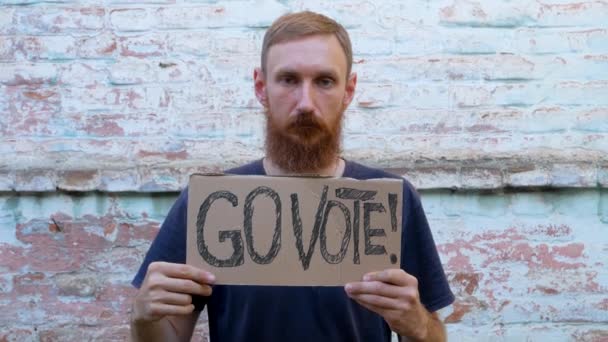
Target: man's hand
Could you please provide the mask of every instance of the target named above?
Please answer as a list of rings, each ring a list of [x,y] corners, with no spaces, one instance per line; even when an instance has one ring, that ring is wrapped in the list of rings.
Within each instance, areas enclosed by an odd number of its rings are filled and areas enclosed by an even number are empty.
[[[362,282],[354,282],[346,284],[345,289],[349,297],[353,299],[366,308],[382,316],[392,330],[402,336],[424,341],[433,334],[429,330],[429,320],[435,321],[431,315],[424,307],[420,301],[417,279],[400,269],[388,269],[383,271],[369,273],[364,276]],[[442,329],[441,323],[437,321]]]
[[[175,315],[187,315],[193,313],[192,295],[198,295],[207,296],[211,295],[212,290],[211,286],[215,280],[214,275],[210,273],[189,265],[161,262],[153,262],[149,266],[144,280],[134,301],[132,319],[133,323],[138,324],[157,321],[166,316]]]

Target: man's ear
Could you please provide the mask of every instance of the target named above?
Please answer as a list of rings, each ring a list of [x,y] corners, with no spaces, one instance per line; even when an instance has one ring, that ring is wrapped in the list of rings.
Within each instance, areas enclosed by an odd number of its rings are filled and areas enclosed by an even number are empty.
[[[344,108],[348,107],[352,101],[354,97],[357,81],[357,74],[353,72],[348,78],[346,84],[346,88],[345,94],[343,100]]]
[[[255,94],[258,100],[263,107],[266,108],[268,107],[268,101],[266,93],[266,80],[262,70],[259,67],[254,69],[254,82]]]

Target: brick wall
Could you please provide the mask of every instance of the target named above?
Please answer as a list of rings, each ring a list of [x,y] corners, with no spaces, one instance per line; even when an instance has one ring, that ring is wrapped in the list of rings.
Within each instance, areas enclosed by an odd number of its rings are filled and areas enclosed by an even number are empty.
[[[42,340],[46,341],[123,340],[128,333],[127,314],[133,290],[128,284],[177,193],[190,172],[220,170],[262,156],[263,120],[252,90],[252,70],[258,63],[263,30],[281,13],[308,8],[330,15],[346,25],[353,41],[359,86],[345,125],[344,154],[350,158],[406,175],[420,190],[457,302],[442,312],[452,340],[498,340],[608,341],[608,233],[608,1],[472,1],[450,0],[408,1],[189,1],[181,0],[56,2],[0,0],[0,304],[0,340]],[[200,324],[197,339],[204,337],[205,325]]]

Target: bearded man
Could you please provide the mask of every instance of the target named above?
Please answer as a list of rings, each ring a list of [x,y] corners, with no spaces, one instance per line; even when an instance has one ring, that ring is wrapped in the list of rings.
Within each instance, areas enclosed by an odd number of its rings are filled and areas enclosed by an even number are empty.
[[[187,190],[183,191],[170,211],[133,282],[139,290],[134,300],[131,321],[132,339],[139,341],[158,341],[189,340],[201,311],[206,305],[208,310],[210,341],[390,341],[392,331],[405,338],[417,341],[442,341],[446,339],[444,327],[436,311],[454,302],[454,297],[447,283],[419,197],[412,185],[404,180],[402,251],[400,268],[381,270],[365,275],[361,281],[347,284],[343,287],[303,287],[214,285],[215,275],[186,264],[186,228]],[[265,110],[266,120],[265,158],[226,172],[247,175],[269,175],[310,174],[361,179],[400,177],[340,158],[341,129],[344,113],[354,96],[357,80],[356,73],[351,73],[352,51],[349,36],[343,27],[330,18],[311,12],[302,12],[283,16],[276,20],[265,34],[260,67],[254,71],[255,94]]]

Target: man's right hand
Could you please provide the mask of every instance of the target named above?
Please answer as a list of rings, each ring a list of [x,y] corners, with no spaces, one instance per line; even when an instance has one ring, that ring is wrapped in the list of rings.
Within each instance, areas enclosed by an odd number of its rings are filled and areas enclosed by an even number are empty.
[[[134,301],[132,316],[132,320],[134,324],[157,321],[166,316],[187,315],[193,313],[192,295],[210,296],[212,292],[211,286],[215,280],[215,276],[210,273],[189,265],[163,262],[154,262],[149,265],[144,280]]]

